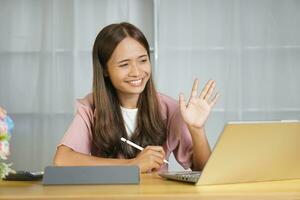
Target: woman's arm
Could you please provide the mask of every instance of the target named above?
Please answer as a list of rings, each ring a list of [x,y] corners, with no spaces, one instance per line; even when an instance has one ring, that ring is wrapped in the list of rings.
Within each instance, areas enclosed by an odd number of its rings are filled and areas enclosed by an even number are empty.
[[[54,165],[59,166],[86,166],[107,165],[132,165],[131,160],[125,159],[114,159],[102,158],[76,152],[70,148],[64,145],[60,145],[57,149],[54,159]]]
[[[190,133],[191,133],[193,145],[193,161],[192,170],[201,171],[202,171],[207,161],[210,156],[211,152],[210,146],[209,146],[207,138],[205,134],[205,129],[203,128],[197,129],[189,128]]]
[[[201,171],[205,165],[211,153],[211,152],[205,133],[204,127],[210,113],[213,107],[216,103],[220,95],[219,93],[212,97],[212,94],[215,88],[215,81],[211,80],[208,82],[198,97],[197,90],[199,81],[195,79],[193,86],[191,94],[188,103],[186,103],[183,95],[181,93],[179,100],[181,114],[190,132],[192,138],[193,146],[193,162],[192,169]]]
[[[59,166],[82,166],[117,165],[138,165],[142,174],[145,172],[159,169],[163,162],[164,156],[165,154],[162,147],[156,146],[150,146],[146,147],[143,151],[139,153],[137,157],[132,159],[125,159],[115,158],[117,159],[109,158],[102,158],[94,156],[83,154],[75,151],[64,145],[60,145],[57,149],[54,159],[54,165]]]

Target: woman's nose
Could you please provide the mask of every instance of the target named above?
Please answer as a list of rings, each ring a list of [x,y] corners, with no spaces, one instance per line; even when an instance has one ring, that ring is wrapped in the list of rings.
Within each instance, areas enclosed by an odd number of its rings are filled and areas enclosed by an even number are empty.
[[[139,68],[138,63],[134,62],[133,61],[130,67],[130,70],[129,75],[132,76],[139,76],[140,75],[140,71]]]

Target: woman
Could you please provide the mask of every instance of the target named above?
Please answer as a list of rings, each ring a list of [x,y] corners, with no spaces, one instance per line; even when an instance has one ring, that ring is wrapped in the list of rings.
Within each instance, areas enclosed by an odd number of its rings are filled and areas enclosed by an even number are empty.
[[[218,92],[213,98],[212,94],[215,87],[215,81],[209,80],[199,97],[197,94],[198,80],[195,80],[189,101],[186,102],[182,93],[179,98],[179,103],[167,96],[156,92],[152,79],[149,46],[145,37],[139,29],[128,23],[112,24],[102,29],[96,38],[93,49],[93,92],[77,102],[77,114],[58,147],[54,160],[54,165],[139,165],[141,172],[161,170],[167,169],[167,165],[162,161],[168,158],[172,151],[176,159],[185,169],[190,168],[194,170],[202,170],[210,155],[211,151],[205,134],[204,125],[219,96]],[[122,136],[143,147],[143,151],[137,150],[119,140]]]

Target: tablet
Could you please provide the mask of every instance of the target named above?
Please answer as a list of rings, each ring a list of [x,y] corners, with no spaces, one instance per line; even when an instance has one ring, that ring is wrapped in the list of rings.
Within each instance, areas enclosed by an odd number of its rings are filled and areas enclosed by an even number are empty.
[[[43,185],[66,185],[99,184],[140,184],[140,170],[138,166],[49,166],[45,168],[45,172],[43,180]]]

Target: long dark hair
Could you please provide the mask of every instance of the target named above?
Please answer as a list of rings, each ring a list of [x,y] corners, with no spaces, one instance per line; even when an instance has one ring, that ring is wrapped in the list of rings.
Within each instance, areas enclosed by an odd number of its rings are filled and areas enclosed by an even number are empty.
[[[124,22],[117,24],[112,24],[107,26],[102,29],[96,38],[93,49],[93,96],[95,113],[94,122],[92,129],[92,143],[91,154],[95,156],[110,158],[116,158],[120,155],[122,155],[126,158],[133,158],[139,152],[128,145],[121,142],[120,138],[123,137],[127,138],[127,134],[120,108],[120,103],[115,90],[110,79],[104,72],[107,71],[107,63],[118,44],[126,37],[131,37],[141,44],[146,50],[150,61],[150,54],[149,45],[143,33],[136,27],[129,23]],[[132,141],[144,147],[148,145],[162,145],[166,139],[166,128],[160,112],[160,106],[155,88],[153,82],[152,76],[151,76],[139,97],[137,105],[138,109],[137,118],[137,126],[131,138]]]

